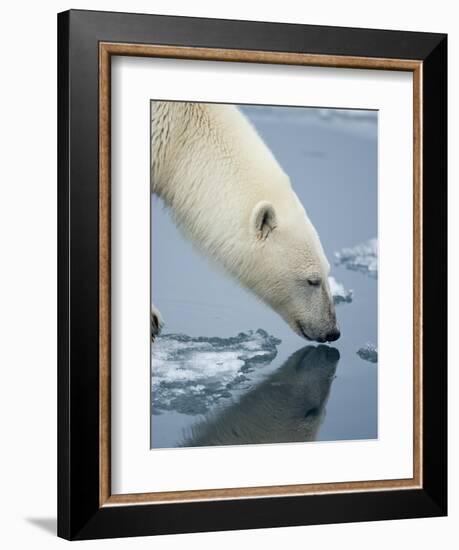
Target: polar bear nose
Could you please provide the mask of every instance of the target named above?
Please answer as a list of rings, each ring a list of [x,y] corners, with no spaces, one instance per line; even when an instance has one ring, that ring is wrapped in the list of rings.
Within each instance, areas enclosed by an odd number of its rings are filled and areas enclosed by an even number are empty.
[[[341,334],[339,329],[337,327],[335,328],[327,334],[326,339],[326,340],[330,342],[335,341],[339,339]]]

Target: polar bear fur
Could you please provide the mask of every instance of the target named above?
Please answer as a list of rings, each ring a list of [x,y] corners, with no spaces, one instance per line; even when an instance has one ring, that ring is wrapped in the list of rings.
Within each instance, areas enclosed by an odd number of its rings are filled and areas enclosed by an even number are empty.
[[[170,210],[175,221],[187,237],[193,241],[200,250],[283,317],[295,332],[305,338],[322,342],[339,338],[334,305],[328,282],[329,266],[317,233],[291,186],[289,179],[259,135],[243,114],[235,106],[211,104],[155,101],[152,105],[151,180],[153,193],[161,197]]]

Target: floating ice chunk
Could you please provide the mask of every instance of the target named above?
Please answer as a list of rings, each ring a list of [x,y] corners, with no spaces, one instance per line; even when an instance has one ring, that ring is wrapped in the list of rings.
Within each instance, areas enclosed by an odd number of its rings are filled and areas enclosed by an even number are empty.
[[[330,290],[335,304],[346,303],[351,303],[353,299],[353,290],[346,290],[342,284],[336,281],[336,280],[333,276],[329,276],[329,280]]]
[[[277,346],[282,342],[261,329],[226,338],[214,337],[193,337],[182,334],[162,334],[157,337],[152,348],[152,394],[153,414],[159,414],[167,409],[190,415],[204,414],[221,399],[231,397],[233,390],[240,389],[250,381],[251,373],[259,368],[270,364],[277,354]]]
[[[367,344],[358,350],[357,353],[361,358],[368,361],[373,363],[377,363],[378,361],[378,353],[376,348],[373,344],[367,343]]]
[[[335,253],[335,265],[343,265],[348,269],[361,272],[369,275],[372,277],[377,278],[378,270],[378,249],[377,251],[378,242],[376,237],[356,246],[351,248],[344,248],[340,251]]]

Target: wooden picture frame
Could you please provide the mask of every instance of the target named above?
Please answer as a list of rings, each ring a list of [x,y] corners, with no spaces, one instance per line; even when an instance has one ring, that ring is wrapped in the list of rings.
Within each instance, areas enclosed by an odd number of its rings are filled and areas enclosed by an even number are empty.
[[[447,36],[427,33],[324,27],[71,10],[58,15],[58,135],[59,258],[58,363],[58,485],[58,535],[68,539],[83,539],[404,518],[446,515],[447,504],[446,337],[446,138]],[[376,481],[218,489],[197,491],[111,495],[110,483],[110,62],[113,55],[370,69],[413,72],[414,87],[414,197],[414,274],[413,348],[414,352],[414,462],[412,479],[392,479]]]

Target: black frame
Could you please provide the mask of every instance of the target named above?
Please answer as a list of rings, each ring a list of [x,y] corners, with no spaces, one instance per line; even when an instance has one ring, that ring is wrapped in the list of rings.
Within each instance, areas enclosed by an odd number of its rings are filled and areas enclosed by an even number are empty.
[[[346,522],[440,516],[447,514],[447,39],[443,34],[345,28],[72,10],[58,14],[58,535],[67,539],[83,539]],[[99,208],[98,77],[100,41],[307,53],[415,60],[423,61],[423,206],[423,302],[424,318],[422,350],[423,364],[423,488],[300,496],[290,496],[180,503],[99,507]]]

